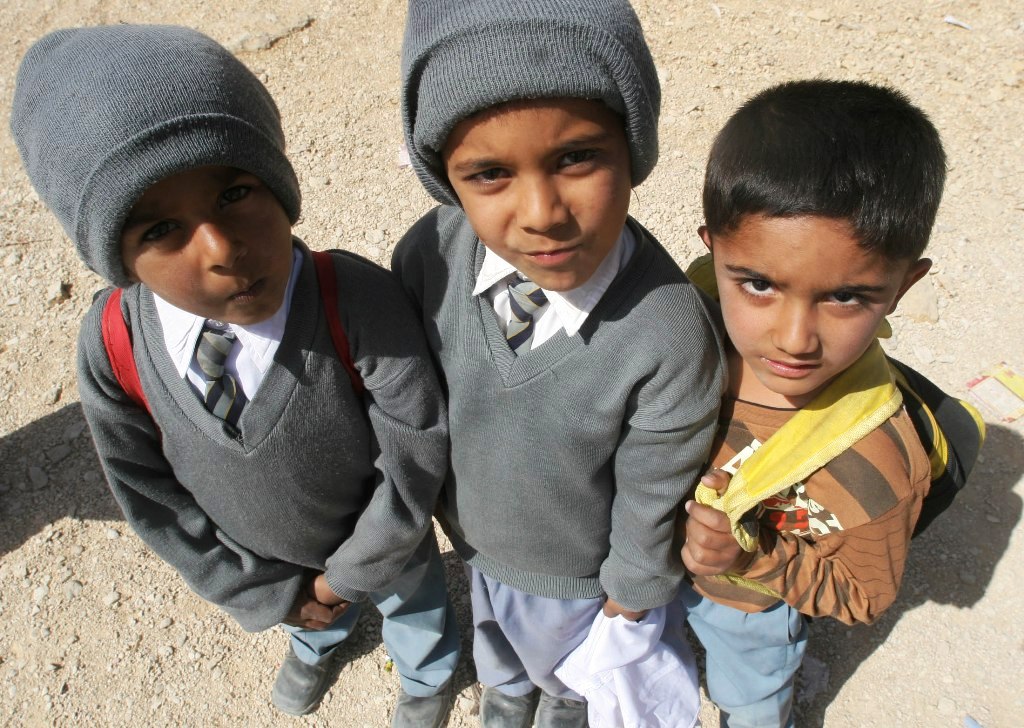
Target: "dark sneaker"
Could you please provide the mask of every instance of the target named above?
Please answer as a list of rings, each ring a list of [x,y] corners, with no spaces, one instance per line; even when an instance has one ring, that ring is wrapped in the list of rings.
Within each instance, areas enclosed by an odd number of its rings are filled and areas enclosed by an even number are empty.
[[[480,701],[480,720],[482,728],[528,728],[532,725],[536,704],[536,691],[524,696],[516,697],[508,696],[496,689],[484,686]]]
[[[536,728],[587,728],[588,724],[587,703],[566,698],[555,697],[543,692],[539,700],[534,724]]]
[[[408,694],[403,690],[397,701],[391,722],[391,728],[440,728],[445,724],[451,707],[452,693],[451,680],[435,696],[423,697],[415,697]]]
[[[279,710],[290,715],[298,716],[307,714],[316,709],[327,690],[337,678],[339,667],[338,661],[332,655],[318,665],[310,665],[303,662],[297,657],[289,644],[288,652],[278,673],[272,691],[272,703]]]

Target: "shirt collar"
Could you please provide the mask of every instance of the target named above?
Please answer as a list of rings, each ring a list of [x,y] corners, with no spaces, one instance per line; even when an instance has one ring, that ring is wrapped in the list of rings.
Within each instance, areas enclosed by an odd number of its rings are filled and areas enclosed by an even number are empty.
[[[293,250],[292,268],[288,286],[281,305],[274,315],[263,321],[247,326],[230,324],[226,327],[234,332],[253,363],[264,374],[272,362],[272,357],[267,354],[283,337],[295,285],[302,267],[303,257],[300,249],[296,246]],[[177,307],[153,293],[154,302],[161,323],[166,348],[179,375],[184,378],[190,366],[199,337],[207,319]]]
[[[572,290],[561,292],[544,290],[551,307],[569,337],[573,336],[583,324],[590,313],[603,296],[620,270],[628,261],[637,245],[629,226],[625,226],[615,244],[587,282]],[[477,296],[485,293],[498,284],[507,284],[508,280],[519,273],[516,268],[485,246],[484,260],[471,295]]]

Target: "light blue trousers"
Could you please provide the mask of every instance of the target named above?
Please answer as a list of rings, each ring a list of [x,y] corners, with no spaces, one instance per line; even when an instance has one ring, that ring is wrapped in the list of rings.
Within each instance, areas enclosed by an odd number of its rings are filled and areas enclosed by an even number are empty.
[[[554,674],[555,667],[587,637],[598,611],[603,606],[604,598],[568,600],[546,598],[519,591],[486,576],[468,565],[474,627],[473,651],[479,682],[513,697],[529,694],[536,686],[551,696],[583,701],[583,697],[566,687]]]
[[[403,690],[413,697],[427,697],[438,693],[450,679],[457,665],[460,649],[457,619],[448,595],[443,566],[435,538],[431,531],[398,577],[384,589],[369,594],[369,598],[383,615],[382,639],[399,673]],[[351,633],[360,615],[360,604],[352,604],[342,616],[322,631],[281,625],[290,634],[296,657],[309,665],[324,661]]]
[[[794,725],[792,713],[795,675],[802,662],[807,645],[808,623],[804,616],[782,601],[764,612],[750,613],[716,603],[700,595],[687,582],[681,587],[679,600],[687,614],[687,622],[706,650],[706,672],[709,696],[721,710],[721,725],[730,728],[790,728]]]

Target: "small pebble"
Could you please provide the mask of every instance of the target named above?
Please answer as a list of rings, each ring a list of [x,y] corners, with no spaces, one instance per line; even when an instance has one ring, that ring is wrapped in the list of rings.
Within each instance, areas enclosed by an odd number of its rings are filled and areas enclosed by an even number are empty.
[[[62,385],[56,385],[48,390],[44,397],[44,404],[55,404],[60,400],[62,393]]]
[[[48,483],[48,476],[42,469],[36,466],[29,467],[29,478],[35,488],[40,489],[45,487]]]
[[[112,606],[118,603],[121,597],[121,595],[115,591],[113,591],[104,596],[103,602],[107,607]]]
[[[72,451],[71,447],[66,444],[61,444],[47,451],[47,455],[51,462],[58,462],[68,456]]]
[[[923,364],[931,364],[934,360],[934,356],[932,352],[929,348],[922,346],[913,347],[914,356]]]

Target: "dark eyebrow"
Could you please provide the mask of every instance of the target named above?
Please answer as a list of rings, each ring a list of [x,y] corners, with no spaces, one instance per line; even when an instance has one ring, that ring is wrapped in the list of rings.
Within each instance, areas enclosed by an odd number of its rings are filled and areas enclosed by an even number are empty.
[[[569,140],[560,145],[556,150],[561,153],[577,150],[582,147],[600,145],[607,142],[611,136],[609,132],[600,131],[592,134],[580,136]]]
[[[162,215],[150,213],[144,210],[137,213],[130,212],[126,218],[122,228],[123,230],[151,223],[163,218]],[[250,173],[238,168],[226,168],[219,173],[218,184],[223,187],[234,185],[238,179],[244,176],[255,176]]]
[[[841,286],[833,290],[835,292],[839,291],[856,294],[861,294],[880,293],[885,292],[886,288],[884,285],[853,285]],[[744,277],[772,282],[771,277],[752,269],[741,266],[729,265],[725,265],[726,268],[730,273]]]
[[[609,132],[598,132],[593,134],[576,137],[564,142],[553,150],[553,155],[560,155],[583,148],[607,143],[611,136]],[[471,174],[497,167],[502,167],[506,164],[499,159],[483,157],[483,158],[465,160],[452,167],[452,172],[459,174]]]
[[[497,167],[503,166],[501,162],[496,159],[486,158],[481,158],[477,159],[471,159],[457,164],[452,168],[452,172],[460,174],[471,174]]]
[[[726,264],[725,268],[731,273],[751,278],[770,280],[769,277],[753,269],[747,268],[742,266],[730,265]]]
[[[861,294],[870,293],[881,293],[886,290],[885,286],[857,285],[841,286],[838,291]]]

